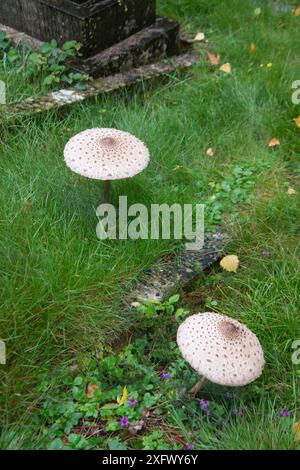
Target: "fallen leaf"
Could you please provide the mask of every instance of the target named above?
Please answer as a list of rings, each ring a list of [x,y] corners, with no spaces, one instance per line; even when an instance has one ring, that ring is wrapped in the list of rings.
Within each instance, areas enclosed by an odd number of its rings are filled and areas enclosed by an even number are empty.
[[[205,38],[205,34],[202,32],[198,32],[195,37],[194,40],[196,42],[200,42],[204,40]]]
[[[262,11],[261,8],[255,8],[254,13],[255,16],[259,16],[260,15]]]
[[[280,143],[279,139],[275,138],[273,138],[269,141],[268,146],[268,147],[272,147],[279,146],[280,144]]]
[[[251,43],[250,46],[250,52],[254,54],[255,54],[257,49],[256,50],[256,45],[253,43]]]
[[[208,148],[206,152],[206,155],[212,157],[210,156],[214,156],[214,152],[213,148]]]
[[[219,69],[221,71],[225,73],[230,74],[231,72],[231,65],[230,63],[226,63],[222,65],[221,65]]]
[[[126,401],[128,396],[127,388],[126,385],[123,389],[123,393],[121,399],[118,395],[117,400],[117,402],[119,406],[123,405]]]
[[[235,255],[228,255],[224,257],[223,258],[220,262],[220,266],[225,270],[229,272],[235,272],[236,274],[239,264],[239,260],[237,256]]]
[[[300,421],[297,422],[296,421],[293,427],[293,429],[295,433],[295,440],[298,442],[300,442]]]
[[[28,212],[32,210],[32,204],[30,200],[29,199],[25,199],[23,203],[23,210]]]
[[[220,55],[216,55],[208,52],[208,59],[210,63],[210,64],[214,66],[219,64],[220,62]]]
[[[266,66],[268,68],[272,68],[273,64],[271,63],[267,63]]]
[[[287,191],[287,194],[290,195],[295,195],[296,193],[296,192],[293,188],[289,187]]]
[[[87,391],[87,396],[89,399],[93,398],[95,393],[98,388],[99,387],[95,384],[90,384],[89,386],[88,384]]]
[[[294,423],[294,432],[300,433],[300,421],[298,421]]]
[[[294,123],[295,121],[296,126],[300,128],[300,116],[296,117],[298,118],[294,118]]]
[[[296,16],[300,16],[300,6],[296,8],[293,10],[293,15]]]

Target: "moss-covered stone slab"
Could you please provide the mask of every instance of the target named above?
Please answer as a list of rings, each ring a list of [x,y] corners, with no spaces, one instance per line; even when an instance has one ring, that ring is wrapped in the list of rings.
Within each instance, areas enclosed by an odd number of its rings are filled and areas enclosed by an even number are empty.
[[[12,27],[42,41],[51,41],[54,37],[60,45],[69,40],[75,40],[82,44],[82,52],[86,58],[126,38],[154,22],[156,15],[156,0],[0,0],[0,22]]]
[[[129,70],[133,68],[152,63],[167,57],[173,56],[182,52],[180,37],[180,31],[179,24],[176,22],[164,17],[158,17],[154,23],[125,39],[102,51],[97,54],[87,58],[77,57],[68,61],[70,67],[74,70],[95,77],[101,77]]]
[[[144,281],[139,284],[129,298],[129,303],[136,301],[162,301],[179,290],[185,287],[197,277],[202,272],[222,257],[229,239],[228,235],[220,232],[212,234],[207,234],[203,248],[198,251],[183,250],[173,256],[165,261],[160,261],[149,272],[145,277]]]
[[[29,98],[21,102],[0,106],[0,121],[5,122],[23,119],[25,116],[38,115],[45,112],[58,110],[74,103],[79,103],[91,98],[116,91],[143,81],[147,81],[161,76],[170,74],[178,69],[185,69],[190,67],[198,62],[199,58],[198,54],[192,53],[175,56],[167,60],[153,64],[143,66],[123,73],[119,73],[105,78],[99,78],[88,84],[84,91],[80,91],[76,89],[65,89],[49,93],[47,95],[35,98]]]
[[[7,37],[14,46],[16,46],[20,44],[22,44],[26,46],[31,49],[36,50],[40,49],[41,47],[44,43],[41,41],[23,32],[21,32],[15,29],[0,22],[0,31],[1,31],[5,32]]]

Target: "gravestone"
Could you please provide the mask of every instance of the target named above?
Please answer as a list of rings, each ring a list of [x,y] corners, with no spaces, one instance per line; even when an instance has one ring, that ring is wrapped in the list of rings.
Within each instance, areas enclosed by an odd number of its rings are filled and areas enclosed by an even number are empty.
[[[179,53],[179,24],[166,18],[156,18],[156,0],[0,0],[0,23],[13,28],[39,40],[48,42],[52,39],[56,39],[60,45],[69,40],[75,40],[82,44],[81,53],[83,57],[74,61],[73,68],[98,76],[122,71]]]

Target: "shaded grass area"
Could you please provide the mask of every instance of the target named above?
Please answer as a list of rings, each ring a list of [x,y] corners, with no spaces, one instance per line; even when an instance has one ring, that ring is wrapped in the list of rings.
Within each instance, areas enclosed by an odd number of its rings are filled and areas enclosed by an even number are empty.
[[[113,203],[117,204],[119,195],[127,195],[129,204],[138,202],[150,207],[150,203],[197,202],[208,203],[207,217],[212,225],[220,221],[213,214],[221,214],[222,222],[230,223],[234,239],[230,250],[239,254],[242,266],[237,275],[223,274],[216,268],[217,281],[201,278],[199,288],[207,290],[205,304],[198,303],[195,309],[212,308],[208,297],[216,301],[213,308],[245,322],[259,337],[266,351],[267,365],[263,380],[258,382],[259,394],[266,388],[272,396],[261,405],[261,432],[254,436],[256,418],[249,416],[249,426],[231,428],[211,447],[242,448],[248,445],[260,448],[280,448],[285,430],[281,428],[275,437],[266,430],[272,422],[272,411],[272,400],[277,398],[296,410],[298,400],[295,371],[291,363],[291,342],[300,337],[299,316],[299,191],[292,197],[287,195],[288,186],[299,187],[299,156],[300,134],[292,119],[300,114],[299,105],[291,104],[291,83],[300,77],[299,61],[300,37],[296,34],[300,19],[265,7],[260,16],[254,17],[254,2],[204,0],[200,5],[191,0],[160,1],[161,12],[181,20],[189,32],[205,31],[209,43],[199,46],[200,62],[190,73],[172,76],[168,81],[140,87],[73,108],[67,116],[48,114],[41,120],[27,120],[1,132],[1,217],[0,238],[1,274],[0,337],[7,341],[8,365],[0,368],[2,389],[2,420],[5,431],[3,448],[7,447],[10,425],[20,427],[22,413],[43,398],[35,386],[41,371],[48,371],[69,360],[75,360],[77,353],[91,349],[94,338],[110,342],[120,338],[135,320],[122,313],[121,302],[141,274],[161,256],[174,250],[177,244],[172,241],[97,241],[95,233],[96,223],[95,210],[101,199],[101,184],[74,175],[65,167],[62,156],[64,145],[70,136],[89,127],[115,127],[134,133],[149,145],[152,158],[150,167],[135,179],[118,182],[113,186]],[[242,196],[233,197],[234,187],[224,188],[222,199],[218,200],[219,189],[212,185],[231,178],[236,167],[252,170],[248,180],[253,182],[252,212]],[[221,63],[230,62],[234,71],[230,76],[212,70],[206,59],[206,50],[221,54]],[[20,77],[10,74],[9,89],[29,91]],[[273,151],[266,147],[272,137],[279,137],[282,145]],[[213,157],[205,156],[208,146],[216,149]],[[251,42],[256,44],[257,54],[250,54]],[[271,62],[271,68],[259,66]]]

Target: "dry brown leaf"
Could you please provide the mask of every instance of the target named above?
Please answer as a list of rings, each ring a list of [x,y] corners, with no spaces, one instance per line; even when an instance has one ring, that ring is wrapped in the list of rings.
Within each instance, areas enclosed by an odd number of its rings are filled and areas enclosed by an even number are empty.
[[[214,156],[214,152],[213,148],[208,148],[206,152],[206,155],[212,157],[210,156]]]
[[[225,270],[229,272],[235,272],[236,274],[239,264],[239,260],[237,256],[235,255],[228,255],[224,257],[223,258],[220,262],[220,266]]]
[[[294,118],[294,123],[295,121],[296,126],[300,128],[300,116],[296,117],[298,118]]]
[[[208,52],[208,59],[211,65],[214,66],[218,65],[220,62],[220,55],[216,55]]]
[[[205,34],[202,32],[198,32],[195,37],[194,40],[196,42],[200,42],[204,40],[205,38]]]
[[[89,399],[93,398],[95,393],[98,388],[99,387],[95,384],[90,384],[89,386],[88,384],[87,391],[87,396]]]
[[[272,147],[279,146],[280,144],[280,140],[277,138],[273,138],[269,141],[268,146],[268,147]]]
[[[287,191],[287,194],[290,195],[295,195],[296,193],[295,189],[294,189],[291,187],[289,187]]]
[[[221,65],[219,69],[221,71],[225,73],[230,74],[231,72],[231,65],[230,63],[226,63],[222,65]]]

